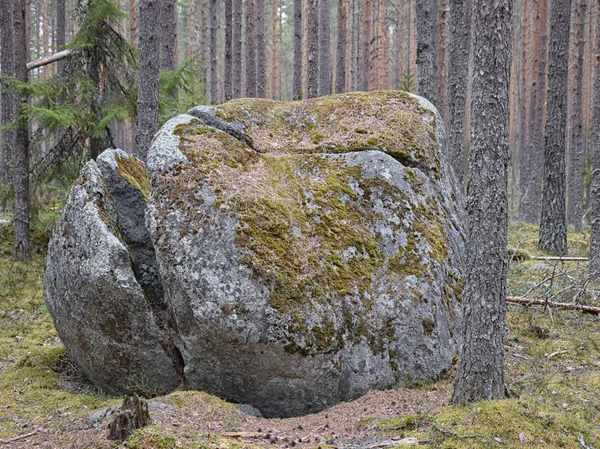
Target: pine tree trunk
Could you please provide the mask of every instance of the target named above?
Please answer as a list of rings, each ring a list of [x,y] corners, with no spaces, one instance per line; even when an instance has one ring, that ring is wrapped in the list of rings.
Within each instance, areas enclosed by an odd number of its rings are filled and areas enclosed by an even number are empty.
[[[209,4],[210,0],[200,0],[201,4],[201,29],[200,50],[202,65],[201,73],[204,84],[203,87],[203,93],[208,96],[209,92],[209,70],[210,66],[209,29],[210,29]]]
[[[2,75],[10,76],[14,76],[13,58],[13,24],[12,20],[13,10],[13,0],[0,0],[0,7],[3,12],[0,16],[0,65]],[[2,132],[2,149],[1,182],[8,185],[12,179],[12,151],[14,144],[14,132],[6,130]],[[0,79],[1,97],[1,117],[0,126],[5,126],[14,120],[14,109],[16,101],[13,95],[8,92],[8,85],[5,79]]]
[[[190,59],[194,56],[195,52],[195,24],[195,0],[189,0],[189,10],[187,24],[188,37],[188,41],[186,51],[186,59]]]
[[[536,4],[536,13],[534,39],[534,55],[536,59],[535,66],[537,70],[531,92],[531,101],[532,109],[529,119],[529,126],[531,134],[526,152],[526,162],[521,168],[522,173],[520,215],[521,220],[530,223],[538,223],[540,219],[540,204],[542,184],[544,153],[544,127],[546,111],[548,60],[547,61],[548,47],[548,3],[539,0]]]
[[[547,103],[547,113],[544,158],[544,178],[542,194],[542,207],[540,229],[539,249],[555,256],[561,256],[567,254],[566,223],[566,209],[565,136],[567,109],[568,56],[570,6],[571,0],[555,0],[551,3],[550,24],[549,57]]]
[[[512,0],[475,0],[473,12],[474,41],[473,45],[474,57],[471,116],[471,150],[469,158],[470,173],[467,195],[468,228],[467,265],[463,302],[464,312],[462,323],[464,340],[453,398],[455,404],[470,403],[478,399],[498,399],[504,397],[504,328],[506,303],[507,243],[508,217],[507,181],[508,175],[508,131],[509,73],[511,62],[511,20]]]
[[[130,27],[130,41],[131,45],[135,46],[136,42],[137,27],[136,16],[136,0],[129,0],[129,5]],[[75,21],[72,22],[75,23]]]
[[[418,91],[420,96],[424,97],[436,105],[437,98],[437,69],[436,62],[437,56],[436,43],[434,29],[434,17],[435,9],[433,4],[436,0],[416,0],[416,20],[417,42]]]
[[[346,78],[346,70],[347,24],[348,19],[347,16],[348,0],[338,0],[338,17],[337,40],[336,63],[336,87],[335,89],[336,93],[341,93],[345,92]]]
[[[210,32],[210,95],[211,103],[215,105],[218,101],[217,92],[218,83],[217,74],[217,6],[218,0],[209,0]]]
[[[471,11],[467,8],[467,0],[450,0],[449,23],[450,46],[449,51],[448,98],[449,113],[448,120],[448,148],[450,159],[460,186],[462,188],[465,176],[466,160],[465,137],[464,133],[467,86],[467,77],[469,60],[470,28]]]
[[[160,24],[162,31],[160,39],[160,70],[175,71],[175,1],[176,0],[162,0],[160,3]]]
[[[160,35],[159,10],[159,0],[140,0],[139,46],[138,95],[138,109],[136,143],[136,152],[141,161],[146,161],[147,154],[154,135],[158,130],[158,114],[159,104],[158,93],[159,71],[159,43]]]
[[[242,95],[242,85],[243,81],[242,68],[242,0],[234,0],[233,7],[234,7],[233,26],[233,60],[232,64],[233,66],[233,98],[240,98]]]
[[[371,52],[373,40],[373,18],[372,14],[373,10],[373,0],[365,0],[361,2],[361,12],[360,23],[361,33],[358,40],[360,44],[360,64],[358,68],[359,70],[359,89],[363,91],[369,91],[371,87],[370,85],[371,77]]]
[[[437,102],[436,106],[445,123],[448,123],[448,74],[449,42],[448,20],[449,0],[438,0],[437,17],[437,87]]]
[[[600,279],[600,64],[596,64],[592,69],[594,78],[593,91],[593,112],[592,135],[591,141],[592,145],[591,151],[593,168],[592,176],[591,195],[591,222],[590,247],[589,274],[596,280]],[[600,17],[600,11],[597,10],[595,24],[596,29],[595,42],[596,54],[600,53]],[[590,9],[594,6],[590,3]]]
[[[318,0],[308,0],[308,15],[307,19],[308,23],[308,32],[307,39],[308,43],[307,76],[307,98],[314,98],[318,96],[319,70],[318,56],[319,48],[319,25]]]
[[[328,95],[332,93],[331,84],[331,69],[330,16],[330,0],[319,0],[320,13],[319,22],[319,69],[319,95],[322,96]]]
[[[247,0],[246,5],[246,33],[245,37],[246,43],[246,97],[257,97],[257,79],[256,72],[257,68],[256,59],[256,22],[255,0]]]
[[[278,64],[278,32],[279,14],[279,10],[278,6],[279,0],[272,0],[272,45],[273,49],[272,53],[271,76],[271,98],[276,100],[277,96]]]
[[[583,190],[583,119],[582,115],[583,103],[582,99],[583,81],[584,47],[584,29],[587,0],[576,0],[573,10],[574,18],[574,31],[572,35],[574,40],[575,54],[573,73],[571,97],[571,110],[570,117],[571,121],[569,153],[570,153],[568,171],[568,188],[567,215],[568,223],[573,225],[577,231],[583,231],[583,214],[582,210]]]
[[[57,0],[56,7],[56,43],[58,51],[62,51],[66,43],[66,15],[65,0]],[[62,60],[58,62],[57,69],[59,76],[63,76],[66,63],[66,60]]]
[[[233,64],[232,57],[232,21],[233,17],[232,6],[232,0],[224,0],[225,10],[225,56],[224,79],[224,95],[225,101],[229,101],[232,97],[232,68]]]
[[[16,260],[27,260],[31,259],[29,228],[29,142],[27,125],[22,125],[15,131],[13,143],[14,173],[13,177],[14,193],[14,256]],[[26,64],[29,59],[29,48],[27,36],[27,9],[28,3],[24,0],[14,0],[13,7],[13,34],[14,56],[13,64],[15,78],[24,83],[28,83],[28,78]],[[21,113],[21,104],[27,100],[20,97],[14,105],[14,116],[18,117]]]
[[[302,85],[302,71],[303,73],[302,62],[303,58],[302,53],[302,0],[294,0],[294,62],[293,75],[292,98],[296,100],[303,98]]]
[[[42,17],[41,30],[43,35],[42,40],[42,54],[37,56],[45,57],[49,55],[49,39],[48,32],[49,28],[48,19],[48,15],[47,0],[41,0],[41,13]],[[49,77],[49,67],[45,66],[42,70],[44,79],[47,80]],[[38,38],[40,33],[37,33]]]
[[[266,37],[265,0],[255,0],[256,7],[256,65],[257,87],[257,97],[262,98],[266,98]]]

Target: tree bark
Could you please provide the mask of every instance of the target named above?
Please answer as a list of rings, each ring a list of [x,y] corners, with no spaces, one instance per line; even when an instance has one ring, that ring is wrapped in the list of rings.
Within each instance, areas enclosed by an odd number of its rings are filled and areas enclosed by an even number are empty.
[[[256,22],[256,55],[257,97],[262,98],[266,98],[266,33],[265,6],[265,0],[255,0]]]
[[[417,40],[418,93],[436,105],[437,97],[437,66],[436,62],[437,56],[436,43],[434,31],[434,17],[435,9],[433,3],[437,0],[416,0],[416,18]]]
[[[363,91],[368,91],[372,88],[370,84],[371,78],[371,58],[373,38],[373,0],[364,0],[361,4],[361,34],[359,38],[360,48],[359,82],[359,89]]]
[[[471,112],[471,150],[469,159],[470,173],[467,194],[468,227],[467,264],[464,293],[463,346],[453,398],[455,404],[470,403],[478,399],[498,399],[504,397],[504,328],[506,304],[507,243],[508,215],[507,183],[508,173],[508,130],[509,76],[511,61],[511,22],[512,0],[475,0],[473,12],[474,40],[473,44],[474,60]]]
[[[224,0],[225,12],[225,56],[224,79],[224,95],[225,101],[229,101],[232,97],[232,69],[233,65],[232,50],[232,21],[233,17],[232,4],[232,0]]]
[[[542,192],[542,206],[538,249],[553,255],[561,256],[567,254],[566,221],[566,198],[565,147],[567,106],[568,64],[568,46],[570,18],[570,6],[571,0],[555,0],[551,3],[550,24],[549,57],[547,103],[547,112],[544,157],[544,180]]]
[[[21,124],[15,131],[13,144],[14,172],[13,179],[15,203],[14,216],[14,256],[16,260],[27,260],[31,259],[29,228],[29,141],[27,124]],[[28,80],[26,63],[29,58],[29,48],[26,29],[28,23],[26,19],[28,3],[24,0],[14,0],[13,9],[13,34],[14,56],[13,64],[15,79],[27,84]],[[25,102],[26,98],[19,98],[15,104],[14,116],[18,118],[21,114],[21,104]]]
[[[593,167],[591,193],[591,222],[590,245],[590,254],[589,271],[591,276],[596,280],[600,279],[600,63],[591,68],[594,72],[593,97],[592,151],[591,151]],[[595,24],[597,29],[595,40],[596,55],[600,55],[600,19],[600,12],[597,12]]]
[[[467,0],[450,0],[449,23],[450,37],[448,85],[448,104],[449,108],[448,127],[448,149],[451,162],[461,189],[464,183],[466,159],[465,137],[464,133],[467,86],[467,77],[469,61],[470,29],[471,12],[468,8]]]
[[[347,39],[346,41],[347,33],[347,16],[348,0],[338,0],[338,17],[337,40],[336,63],[336,93],[341,93],[345,92],[346,74],[346,53]]]
[[[56,7],[56,38],[57,50],[60,51],[64,50],[64,46],[66,45],[66,15],[65,0],[57,0]],[[59,77],[65,76],[64,75],[66,61],[62,60],[58,62],[58,73]]]
[[[318,0],[308,0],[308,15],[307,19],[308,23],[308,32],[307,39],[308,43],[307,76],[307,98],[313,98],[318,96],[319,71],[318,62],[319,40],[319,27],[318,4]]]
[[[136,152],[139,158],[145,162],[151,142],[158,129],[159,100],[158,96],[159,82],[159,41],[160,35],[159,12],[159,0],[140,0],[139,46],[138,95],[138,110],[136,140]]]
[[[532,223],[538,223],[540,219],[540,204],[542,184],[544,152],[544,125],[546,112],[548,59],[548,3],[542,0],[538,0],[535,8],[536,12],[534,38],[534,53],[536,72],[531,90],[531,96],[530,103],[532,107],[529,117],[529,126],[531,133],[528,146],[525,150],[525,161],[521,168],[522,177],[521,178],[520,219],[525,222]]]
[[[13,57],[14,46],[13,39],[13,0],[0,0],[0,7],[3,12],[0,16],[0,67],[4,76],[14,76]],[[1,182],[8,185],[12,180],[13,153],[14,139],[14,132],[6,130],[2,132],[2,151]],[[2,77],[1,84],[1,118],[0,125],[5,126],[13,121],[15,117],[14,113],[14,109],[16,101],[14,95],[8,92],[8,85]]]
[[[271,98],[276,100],[277,96],[278,64],[278,34],[279,12],[278,4],[279,0],[272,0],[272,48],[271,81]]]
[[[320,11],[319,24],[319,95],[323,96],[331,94],[331,76],[330,23],[330,0],[319,0]]]
[[[257,97],[257,79],[256,72],[257,68],[256,59],[256,21],[255,0],[247,0],[246,7],[246,57],[246,97]]]
[[[160,3],[160,25],[162,33],[160,39],[160,70],[175,71],[175,38],[176,34],[175,21],[175,0],[162,0]]]
[[[129,5],[130,27],[130,41],[131,45],[135,46],[136,42],[137,27],[136,14],[136,0],[129,0]]]
[[[296,100],[302,99],[303,95],[302,88],[302,74],[303,70],[302,63],[302,6],[302,0],[294,0],[294,62],[293,75],[292,98]]]
[[[583,80],[584,48],[585,17],[587,6],[587,0],[576,0],[573,10],[574,20],[574,29],[572,35],[574,42],[575,53],[571,95],[571,106],[570,120],[571,118],[568,173],[568,186],[567,217],[568,223],[573,225],[576,231],[583,231],[583,214],[582,210],[583,190],[583,127],[582,114],[583,104],[582,100]]]
[[[186,59],[190,59],[194,56],[195,52],[195,19],[195,0],[189,0],[189,10],[187,24],[188,37],[188,41],[186,51]]]
[[[242,70],[242,0],[234,0],[233,7],[234,7],[233,28],[233,63],[232,61],[233,69],[233,98],[240,98],[242,95],[242,85],[243,81]]]
[[[218,102],[217,91],[218,84],[217,73],[217,4],[218,0],[209,0],[210,32],[210,99],[212,104],[216,104]]]

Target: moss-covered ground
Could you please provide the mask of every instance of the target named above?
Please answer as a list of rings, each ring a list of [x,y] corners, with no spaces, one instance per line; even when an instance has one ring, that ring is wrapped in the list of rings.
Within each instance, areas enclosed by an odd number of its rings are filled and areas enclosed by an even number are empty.
[[[559,312],[511,305],[507,319],[506,352],[506,378],[511,397],[501,401],[482,402],[466,407],[449,406],[453,375],[415,389],[373,393],[351,403],[340,405],[316,415],[286,420],[268,420],[247,417],[217,398],[198,392],[178,392],[155,400],[170,404],[167,409],[150,409],[154,424],[138,432],[125,444],[107,442],[105,425],[89,429],[88,417],[98,410],[118,404],[121,399],[108,397],[80,379],[70,365],[43,302],[44,232],[39,231],[34,242],[34,259],[27,263],[14,263],[10,256],[10,227],[0,223],[0,447],[80,448],[121,447],[132,449],[168,448],[317,447],[340,447],[344,442],[361,441],[367,447],[378,443],[393,447],[401,438],[416,437],[420,447],[441,448],[536,447],[561,448],[600,447],[600,318],[569,311]],[[542,260],[515,260],[510,265],[509,288],[513,296],[529,291],[529,296],[555,295],[565,302],[582,290],[579,300],[594,303],[594,286],[585,280],[583,263],[557,266]],[[536,227],[511,226],[510,245],[527,250],[530,256],[541,255],[535,251]],[[587,240],[586,233],[569,233],[572,255],[585,255]],[[552,275],[563,275],[566,280],[544,280]],[[2,445],[5,441],[24,435],[13,443]]]

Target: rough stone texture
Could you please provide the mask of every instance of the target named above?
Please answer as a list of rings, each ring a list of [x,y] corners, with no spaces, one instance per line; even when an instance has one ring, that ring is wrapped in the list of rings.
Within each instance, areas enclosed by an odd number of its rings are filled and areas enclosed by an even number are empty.
[[[443,155],[444,133],[441,119],[428,101],[400,92],[375,92],[337,95],[302,102],[280,103],[267,100],[236,100],[217,107],[198,107],[168,122],[157,135],[148,154],[149,186],[144,181],[147,177],[121,173],[115,152],[103,155],[100,162],[115,199],[120,225],[133,222],[131,231],[122,231],[134,260],[134,244],[144,232],[140,225],[138,200],[133,213],[115,184],[125,180],[140,192],[147,191],[146,225],[154,251],[145,266],[158,267],[159,275],[148,278],[160,281],[165,319],[178,359],[170,352],[170,359],[181,363],[179,377],[189,385],[238,403],[251,404],[266,416],[288,416],[317,411],[337,402],[355,398],[369,390],[433,379],[449,368],[457,346],[456,326],[460,311],[464,238],[460,226],[462,205]],[[62,261],[66,254],[55,243],[48,258]],[[82,220],[67,208],[61,222]],[[127,221],[124,216],[132,213],[138,218]],[[155,360],[154,367],[168,362]]]
[[[45,276],[45,300],[61,339],[67,348],[71,359],[80,366],[91,381],[110,392],[129,390],[134,392],[151,391],[155,392],[168,391],[177,387],[180,381],[169,357],[161,344],[159,331],[148,303],[132,269],[131,255],[122,240],[115,205],[96,163],[90,160],[82,170],[69,195],[61,217],[50,241]]]

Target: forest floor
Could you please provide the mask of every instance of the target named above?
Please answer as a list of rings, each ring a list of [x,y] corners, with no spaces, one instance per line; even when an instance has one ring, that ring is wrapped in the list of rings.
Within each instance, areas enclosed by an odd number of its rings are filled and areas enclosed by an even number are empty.
[[[0,448],[196,448],[240,449],[245,448],[377,448],[400,447],[461,448],[529,447],[600,448],[600,317],[574,312],[510,305],[507,319],[506,352],[506,381],[512,397],[501,401],[481,402],[464,408],[449,405],[455,368],[446,377],[422,386],[369,393],[360,399],[335,406],[317,414],[289,419],[265,419],[248,416],[227,403],[201,392],[181,391],[150,400],[150,414],[153,424],[139,431],[125,444],[107,441],[107,411],[121,403],[123,398],[108,397],[88,384],[68,361],[43,301],[42,284],[46,232],[34,234],[35,255],[31,263],[14,263],[11,258],[9,231],[0,219]],[[511,225],[510,245],[516,260],[510,262],[509,294],[568,302],[575,301],[600,306],[594,285],[587,280],[585,262],[552,262],[535,259],[536,227]],[[587,237],[585,233],[570,233],[569,238],[571,255],[586,256]]]

